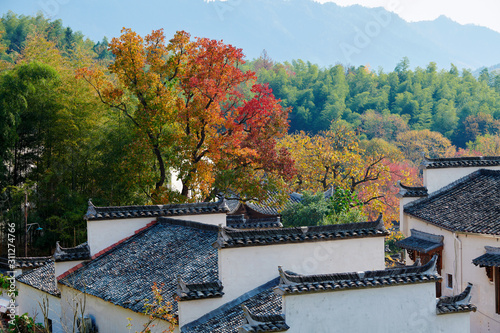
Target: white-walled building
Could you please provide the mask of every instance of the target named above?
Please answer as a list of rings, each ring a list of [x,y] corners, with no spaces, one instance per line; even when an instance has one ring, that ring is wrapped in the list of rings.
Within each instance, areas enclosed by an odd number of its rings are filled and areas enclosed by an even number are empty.
[[[365,317],[375,318],[366,305],[352,311],[360,303],[372,304],[381,297],[384,305],[403,315],[417,314],[416,318],[402,316],[403,323],[394,328],[409,327],[410,320],[425,321],[427,332],[468,332],[470,311],[475,309],[468,301],[468,293],[438,302],[433,291],[435,282],[440,279],[433,265],[408,267],[397,270],[385,270],[384,238],[387,234],[381,216],[376,221],[350,224],[277,229],[273,223],[261,224],[269,228],[226,227],[226,202],[173,205],[114,207],[94,207],[91,203],[87,212],[88,242],[70,250],[58,247],[52,259],[45,266],[23,274],[18,278],[20,289],[19,305],[21,313],[27,312],[43,323],[42,313],[35,308],[41,299],[48,298],[51,307],[49,317],[54,332],[72,331],[76,317],[103,333],[124,331],[129,324],[131,331],[140,331],[148,318],[143,314],[146,304],[154,299],[152,288],[155,283],[161,287],[163,297],[170,302],[177,321],[175,332],[191,333],[206,332],[345,332],[345,327],[335,325],[331,318],[350,318],[356,330],[362,323],[372,331],[384,332],[392,316],[381,316],[368,322]],[[162,332],[170,323],[160,321],[153,331]],[[279,265],[294,272],[280,272]],[[316,303],[322,307],[301,305]],[[411,302],[401,300],[411,297]],[[441,311],[444,303],[447,310]]]
[[[401,187],[401,230],[406,238],[398,244],[407,251],[409,263],[419,258],[424,264],[435,252],[442,259],[438,263],[438,270],[443,278],[442,282],[438,287],[438,294],[447,295],[456,294],[465,288],[469,282],[473,284],[472,301],[477,307],[477,311],[471,315],[471,332],[500,332],[500,157],[469,157],[465,158],[427,159],[423,164],[424,188]]]

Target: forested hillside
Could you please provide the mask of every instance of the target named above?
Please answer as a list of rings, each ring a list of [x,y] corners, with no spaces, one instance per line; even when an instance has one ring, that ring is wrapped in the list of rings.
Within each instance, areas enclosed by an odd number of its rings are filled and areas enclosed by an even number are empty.
[[[2,16],[0,27],[0,222],[16,222],[18,243],[24,241],[24,206],[29,203],[28,222],[34,226],[28,236],[30,255],[48,254],[58,240],[65,246],[73,246],[85,240],[85,224],[82,218],[89,198],[97,205],[121,205],[212,200],[220,193],[238,193],[252,199],[266,199],[266,193],[285,193],[291,190],[318,192],[335,187],[344,203],[336,214],[365,220],[382,212],[388,222],[399,217],[394,185],[398,179],[407,185],[418,184],[417,168],[423,152],[430,157],[461,155],[500,155],[500,75],[483,70],[477,79],[468,71],[452,66],[444,70],[431,63],[425,68],[410,69],[408,58],[403,58],[393,71],[375,71],[369,68],[338,65],[326,68],[305,61],[275,62],[264,53],[260,58],[244,63],[242,50],[212,39],[196,39],[183,32],[170,36],[158,30],[143,38],[130,29],[113,39],[94,42],[56,20],[7,13]],[[176,170],[183,189],[177,192],[169,187],[169,173]],[[356,208],[354,215],[344,210]],[[330,221],[343,219],[336,215]],[[36,224],[44,229],[41,235]]]
[[[393,142],[398,133],[410,130],[429,130],[441,133],[458,147],[465,148],[467,142],[476,140],[477,135],[494,134],[500,133],[500,74],[494,73],[490,75],[487,69],[483,69],[477,79],[467,70],[459,70],[454,64],[448,69],[438,69],[435,63],[431,63],[425,68],[409,69],[409,60],[404,57],[392,72],[378,72],[363,66],[357,68],[340,65],[325,69],[311,63],[300,60],[274,64],[272,60],[264,56],[249,65],[257,71],[258,81],[269,83],[275,95],[281,99],[284,105],[292,108],[290,119],[290,132],[302,130],[312,133],[328,129],[330,122],[337,119],[344,119],[368,138],[380,137]]]

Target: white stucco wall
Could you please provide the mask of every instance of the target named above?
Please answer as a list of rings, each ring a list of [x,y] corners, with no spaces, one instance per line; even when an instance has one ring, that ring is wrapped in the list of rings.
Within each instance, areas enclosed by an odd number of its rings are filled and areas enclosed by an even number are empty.
[[[429,194],[437,190],[438,190],[454,181],[480,169],[500,170],[500,166],[494,166],[490,167],[470,167],[450,168],[428,169],[423,169],[423,184],[427,187]]]
[[[61,275],[82,262],[84,262],[82,260],[78,260],[76,261],[58,261],[54,263],[55,265],[55,277],[57,280],[57,277]],[[56,280],[53,282],[56,283]]]
[[[85,309],[84,314],[91,315],[95,318],[99,333],[134,332],[139,332],[144,328],[143,326],[148,320],[148,316],[115,305],[111,303],[90,295],[85,295]],[[82,302],[83,298],[81,293],[69,287],[59,284],[61,292],[61,302],[63,310],[62,316],[63,318],[63,326],[71,332],[72,326],[72,322],[75,309],[75,301]],[[155,321],[155,326],[150,330],[153,332],[159,332],[168,331],[169,325],[166,321]],[[130,325],[130,329],[126,329],[130,321],[126,318],[131,318]],[[178,333],[178,327],[174,332]]]
[[[63,333],[65,332],[61,324],[61,307],[59,298],[47,293],[41,291],[25,284],[18,282],[18,287],[19,293],[16,299],[16,301],[19,307],[19,314],[28,313],[30,317],[33,317],[36,323],[44,323],[43,312],[42,314],[41,306],[43,299],[47,298],[49,305],[49,309],[48,318],[52,320],[53,333]]]
[[[202,300],[182,301],[179,306],[180,312],[179,323],[181,327],[185,324],[197,319],[204,314],[279,276],[278,266],[282,266],[284,270],[289,270],[301,274],[326,274],[340,272],[346,272],[366,270],[379,270],[385,268],[384,237],[368,237],[304,243],[293,243],[276,245],[256,246],[251,246],[236,248],[224,248],[219,251],[219,277],[224,287],[224,297]]]
[[[418,199],[420,198],[416,197],[400,197],[399,203],[400,221],[400,232],[406,235],[410,233],[410,229],[408,229],[408,224],[406,216],[404,213],[404,205],[405,205]]]
[[[500,238],[487,235],[477,235],[451,232],[413,217],[407,216],[410,228],[444,236],[443,263],[443,267],[442,271],[443,281],[442,287],[443,295],[448,295],[457,294],[463,291],[469,282],[473,284],[472,295],[471,301],[479,310],[471,314],[471,332],[483,333],[484,332],[500,332],[500,315],[495,313],[495,300],[494,296],[495,288],[494,284],[488,279],[484,268],[477,267],[471,261],[485,253],[484,246],[500,247]],[[447,274],[453,274],[453,289],[447,288]]]
[[[226,226],[226,213],[218,213],[216,214],[206,214],[192,215],[172,216],[168,218],[170,218],[180,220],[191,221],[203,223],[217,226],[220,225]]]
[[[112,245],[121,240],[134,234],[136,230],[141,229],[156,219],[149,217],[147,218],[135,218],[127,219],[105,220],[93,220],[87,221],[87,238],[90,249],[91,255],[92,256],[111,245]]]
[[[469,313],[464,313],[441,315],[436,315],[436,307],[435,290],[433,282],[420,284],[402,285],[378,288],[355,289],[332,292],[313,293],[296,295],[285,295],[283,299],[286,322],[290,327],[287,333],[299,333],[307,332],[324,333],[365,332],[396,333],[407,332],[411,333],[422,332],[430,333],[434,332],[469,333]]]

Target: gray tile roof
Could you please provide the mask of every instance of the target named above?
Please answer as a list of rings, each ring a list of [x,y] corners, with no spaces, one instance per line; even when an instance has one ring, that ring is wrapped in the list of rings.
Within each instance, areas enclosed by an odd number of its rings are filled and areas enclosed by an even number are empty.
[[[436,310],[437,314],[444,314],[460,312],[465,312],[476,311],[476,306],[470,303],[471,295],[472,284],[468,282],[468,285],[464,291],[460,294],[455,296],[440,297],[436,306]]]
[[[276,314],[272,315],[259,315],[252,313],[245,305],[241,305],[245,316],[245,324],[239,327],[239,333],[256,332],[280,332],[287,331],[290,327],[286,323],[283,315]]]
[[[278,216],[274,217],[262,218],[244,219],[244,215],[226,215],[226,226],[235,229],[251,229],[274,228],[279,228],[283,226]]]
[[[89,199],[89,206],[85,218],[89,220],[120,219],[125,218],[156,217],[163,217],[189,215],[202,214],[225,213],[229,211],[225,201],[212,202],[206,203],[191,203],[179,204],[157,205],[131,206],[101,207],[95,207]]]
[[[60,279],[59,282],[117,305],[138,312],[143,312],[146,299],[153,299],[152,287],[154,283],[163,284],[162,295],[167,300],[173,300],[177,290],[177,280],[179,275],[187,283],[206,283],[218,281],[218,256],[217,251],[212,245],[217,239],[217,227],[194,222],[188,222],[165,218],[160,218],[156,224],[141,231],[105,253],[90,261],[83,264],[81,268]],[[172,301],[173,310],[177,312],[177,302]]]
[[[56,249],[53,256],[56,262],[63,261],[69,261],[86,260],[91,258],[90,252],[90,248],[86,242],[72,248],[64,248],[59,245],[59,241],[56,244]]]
[[[243,203],[236,199],[227,200],[227,204],[229,208],[229,214],[235,213],[241,205],[246,205],[248,209],[252,210],[258,213],[265,215],[276,216],[280,214],[283,209],[286,205],[300,202],[302,199],[302,195],[298,193],[289,193],[288,200],[284,203],[279,202],[276,195],[269,192],[268,199],[261,201],[247,201]]]
[[[223,288],[221,281],[210,282],[202,283],[194,283],[188,284],[184,282],[180,276],[178,278],[177,291],[177,295],[179,299],[184,301],[189,300],[211,298],[221,297],[225,294],[222,292]]]
[[[426,169],[448,168],[465,167],[481,167],[500,166],[500,156],[482,156],[478,157],[469,157],[447,158],[432,158],[424,157],[424,161],[422,163],[422,167]]]
[[[439,247],[443,246],[443,242],[444,236],[440,235],[436,235],[423,232],[415,229],[411,229],[411,236],[397,242],[396,244],[398,247],[410,250],[414,250],[423,253],[428,253],[433,250]]]
[[[500,171],[480,169],[431,194],[425,198],[421,198],[404,206],[404,212],[410,215],[423,220],[447,230],[474,233],[500,235]]]
[[[485,246],[486,253],[476,258],[472,261],[474,265],[482,267],[500,267],[500,248],[496,247]]]
[[[381,216],[378,220],[371,222],[318,226],[285,228],[253,230],[239,230],[224,227],[220,228],[216,245],[221,248],[268,245],[286,243],[309,242],[337,239],[385,236],[389,233],[385,229]]]
[[[27,269],[33,268],[31,269],[36,268],[44,266],[52,257],[48,256],[44,256],[46,257],[16,257],[15,262],[15,264],[16,268],[20,268],[22,269],[29,268]]]
[[[18,276],[17,279],[20,282],[60,298],[60,292],[57,288],[55,281],[55,265],[53,260],[48,260],[45,265],[39,268],[29,271]]]
[[[290,272],[285,272],[280,268],[280,285],[274,289],[278,294],[295,294],[334,291],[350,289],[381,287],[404,284],[435,282],[441,280],[436,270],[436,266],[437,256],[435,255],[428,263],[422,266],[409,266],[405,267],[374,271],[344,273],[317,275],[300,275]]]
[[[403,185],[403,184],[398,180],[397,184],[399,188],[399,191],[398,196],[401,197],[424,197],[428,195],[428,191],[426,187],[412,187]]]
[[[227,303],[196,320],[181,327],[181,333],[237,333],[239,328],[247,323],[245,317],[242,307],[244,304],[255,316],[264,316],[281,315],[282,311],[282,298],[273,292],[273,288],[278,285],[279,277],[261,286],[252,290],[236,299]],[[265,333],[270,331],[261,331]]]

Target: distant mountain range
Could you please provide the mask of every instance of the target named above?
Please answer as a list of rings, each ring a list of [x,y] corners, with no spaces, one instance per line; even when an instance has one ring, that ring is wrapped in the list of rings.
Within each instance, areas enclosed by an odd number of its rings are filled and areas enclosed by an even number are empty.
[[[164,28],[167,36],[172,36],[176,30],[185,30],[196,36],[220,39],[242,48],[249,59],[258,58],[264,48],[275,61],[288,61],[300,59],[327,67],[339,63],[350,65],[369,65],[373,69],[380,67],[390,72],[405,55],[409,58],[411,67],[425,67],[433,60],[441,68],[449,69],[451,62],[459,68],[475,69],[500,63],[500,34],[487,28],[471,25],[461,25],[443,16],[433,21],[409,23],[382,8],[367,8],[360,6],[341,7],[333,3],[322,4],[308,0],[236,0],[207,2],[203,0],[165,0],[155,4],[133,0],[116,0],[58,1],[65,4],[44,8],[38,0],[38,7],[28,12],[16,11],[17,4],[10,0],[5,0],[14,12],[33,15],[37,9],[42,9],[49,17],[62,18],[64,24],[96,40],[104,36],[113,37],[118,35],[122,26],[129,27],[143,35],[154,29]],[[0,8],[5,9],[5,3]]]

